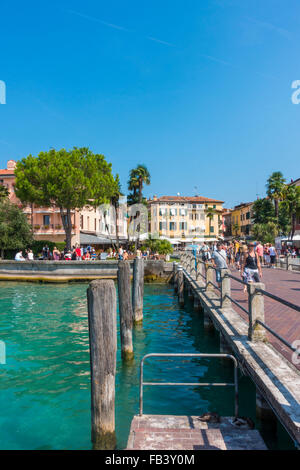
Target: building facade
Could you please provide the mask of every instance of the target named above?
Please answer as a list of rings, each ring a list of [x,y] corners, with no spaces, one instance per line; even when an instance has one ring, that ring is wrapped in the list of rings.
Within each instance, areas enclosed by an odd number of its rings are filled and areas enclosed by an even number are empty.
[[[231,211],[231,228],[232,236],[244,237],[251,236],[251,230],[253,223],[253,216],[252,212],[253,202],[247,203],[242,203],[234,207]]]
[[[155,196],[148,200],[149,218],[149,231],[152,236],[157,235],[165,238],[177,240],[179,242],[185,242],[196,240],[215,240],[222,235],[222,207],[223,201],[196,196],[194,197],[170,196],[163,196],[159,198]]]

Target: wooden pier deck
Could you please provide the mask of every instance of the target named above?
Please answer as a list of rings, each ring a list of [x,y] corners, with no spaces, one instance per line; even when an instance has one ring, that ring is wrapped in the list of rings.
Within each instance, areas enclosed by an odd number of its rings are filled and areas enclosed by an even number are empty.
[[[220,423],[202,422],[199,417],[195,416],[146,415],[133,417],[127,447],[128,450],[268,450],[258,430],[253,429],[246,423],[238,425],[233,424],[233,418],[228,417],[220,418]]]

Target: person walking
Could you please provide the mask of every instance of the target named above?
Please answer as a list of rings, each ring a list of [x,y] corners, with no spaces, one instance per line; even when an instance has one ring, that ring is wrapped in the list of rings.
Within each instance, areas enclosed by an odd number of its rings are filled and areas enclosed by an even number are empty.
[[[259,257],[261,265],[263,264],[263,246],[260,241],[259,241],[255,249],[255,250],[257,253]]]
[[[276,255],[276,251],[274,246],[272,245],[274,244],[270,244],[269,249],[270,262],[270,266],[271,268],[275,268]]]
[[[253,242],[250,242],[249,247],[248,245],[248,250],[243,257],[242,266],[242,271],[244,279],[247,284],[254,282],[260,282],[260,278],[262,278],[262,271],[259,256],[255,250],[255,246]],[[244,292],[247,290],[245,285]]]
[[[213,265],[216,269],[216,283],[217,281],[219,287],[221,287],[221,271],[222,269],[226,269],[228,268],[226,258],[226,253],[224,249],[223,248],[222,243],[218,242],[216,245],[216,250],[213,251],[212,256],[212,261]]]

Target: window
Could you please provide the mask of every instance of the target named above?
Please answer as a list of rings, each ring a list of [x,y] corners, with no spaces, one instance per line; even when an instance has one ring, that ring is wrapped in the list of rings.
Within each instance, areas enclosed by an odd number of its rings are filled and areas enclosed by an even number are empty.
[[[97,228],[97,221],[98,220],[94,219],[94,229],[96,232]]]
[[[159,222],[159,230],[161,231],[162,230],[166,230],[166,222]]]
[[[48,225],[49,227],[50,223],[50,216],[48,215],[44,215],[43,218],[43,225],[47,226]]]
[[[247,212],[246,215],[246,219],[250,219],[250,212]]]
[[[169,230],[171,231],[175,231],[176,229],[176,223],[174,222],[170,222],[169,225]]]
[[[216,207],[216,205],[213,205],[214,210]]]
[[[210,233],[214,233],[214,226],[211,226],[210,229]]]
[[[80,228],[83,229],[83,215],[81,215],[80,218]]]
[[[179,225],[179,230],[187,230],[187,223],[185,222],[180,222]]]

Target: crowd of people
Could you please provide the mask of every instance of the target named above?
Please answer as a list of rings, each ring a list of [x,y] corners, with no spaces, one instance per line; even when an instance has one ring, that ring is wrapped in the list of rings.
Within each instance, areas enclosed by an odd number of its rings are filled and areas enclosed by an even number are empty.
[[[230,242],[224,242],[210,243],[204,242],[202,246],[194,250],[194,254],[200,254],[202,261],[211,261],[216,270],[216,281],[220,287],[221,281],[221,270],[232,267],[238,270],[244,283],[259,282],[263,278],[262,267],[275,268],[276,258],[282,255],[288,255],[294,257],[300,256],[300,252],[299,248],[284,245],[279,251],[272,243],[267,243],[263,244],[259,241],[251,241],[247,243],[243,241],[233,240]],[[245,284],[244,292],[247,288]]]
[[[70,250],[66,248],[62,251],[58,250],[55,245],[51,251],[47,244],[43,248],[41,254],[35,258],[31,249],[25,250],[24,256],[22,250],[18,251],[15,256],[15,261],[22,261],[38,259],[39,260],[50,260],[57,261],[62,260],[66,261],[73,260],[89,260],[94,261],[94,260],[110,258],[110,259],[123,260],[132,259],[136,257],[140,258],[157,260],[160,259],[159,253],[148,250],[143,251],[139,249],[134,252],[120,247],[119,250],[109,248],[107,252],[103,250],[98,250],[97,253],[95,248],[91,246],[81,247],[77,244]]]

